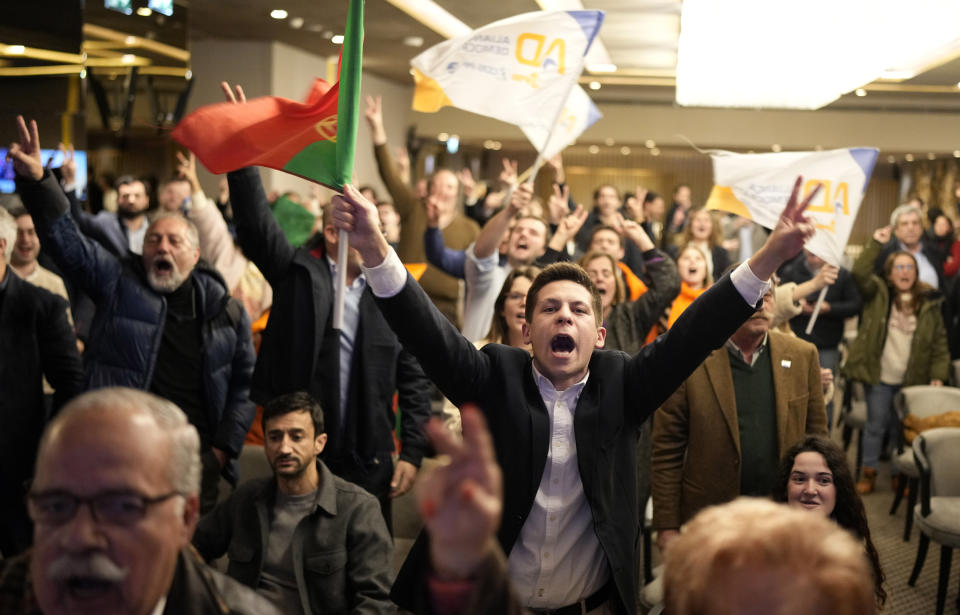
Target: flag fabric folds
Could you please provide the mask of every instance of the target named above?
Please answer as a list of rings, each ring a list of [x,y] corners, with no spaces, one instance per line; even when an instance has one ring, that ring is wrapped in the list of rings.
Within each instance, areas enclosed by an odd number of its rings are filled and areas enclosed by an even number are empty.
[[[540,142],[532,141],[540,152],[557,116],[565,104],[582,70],[584,57],[603,21],[603,11],[546,11],[526,13],[495,22],[477,29],[469,34],[442,42],[420,54],[411,61],[414,70],[415,88],[413,109],[432,113],[445,106],[452,106],[521,126],[541,137]]]
[[[305,102],[299,102],[279,97],[263,97],[251,100],[245,105],[221,103],[204,106],[191,113],[178,124],[171,136],[193,152],[212,173],[219,174],[247,166],[258,165],[288,172],[322,184],[340,192],[352,175],[357,130],[363,31],[363,0],[350,0],[339,71],[339,81],[332,86],[321,79],[316,79]]]
[[[802,195],[806,196],[819,184],[823,185],[822,191],[809,205],[805,215],[815,223],[816,234],[804,247],[831,264],[839,266],[859,208],[879,152],[873,148],[848,148],[817,152],[792,152],[757,154],[737,154],[729,152],[713,152],[714,185],[705,208],[725,211],[743,216],[767,228],[773,228],[786,205],[798,174],[804,178]]]
[[[550,159],[575,141],[582,133],[603,116],[580,85],[574,85],[567,100],[562,109],[552,130],[545,130],[542,124],[533,125],[521,124],[520,127],[529,141],[537,147],[544,159]]]

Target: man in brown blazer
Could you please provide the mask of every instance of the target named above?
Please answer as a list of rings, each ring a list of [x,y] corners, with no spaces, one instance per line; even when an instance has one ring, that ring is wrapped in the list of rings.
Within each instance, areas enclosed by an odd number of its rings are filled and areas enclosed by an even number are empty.
[[[808,433],[826,433],[826,418],[817,351],[812,344],[770,329],[773,313],[772,289],[764,297],[763,306],[731,336],[725,346],[714,351],[655,413],[653,432],[652,471],[654,527],[659,533],[659,546],[664,550],[682,525],[704,507],[729,501],[740,495],[768,496],[780,458],[785,450]]]

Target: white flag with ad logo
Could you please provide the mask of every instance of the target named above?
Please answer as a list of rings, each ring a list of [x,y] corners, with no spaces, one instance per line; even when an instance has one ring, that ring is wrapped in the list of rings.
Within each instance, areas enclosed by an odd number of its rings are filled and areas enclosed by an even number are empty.
[[[544,159],[550,159],[575,141],[584,131],[601,118],[602,114],[580,85],[575,85],[571,91],[566,103],[561,110],[556,122],[551,132],[541,124],[531,125],[521,124],[520,127],[529,141],[540,151]]]
[[[578,10],[574,11],[546,11],[526,13],[495,22],[477,29],[469,34],[442,42],[418,55],[411,61],[414,71],[415,86],[413,110],[434,112],[445,106],[452,106],[520,126],[540,137],[540,142],[530,139],[540,152],[558,114],[567,102],[583,68],[584,57],[603,20],[603,11]]]
[[[804,177],[801,198],[809,194],[818,183],[823,185],[822,191],[810,204],[805,214],[815,224],[816,232],[804,247],[833,265],[840,266],[848,239],[879,153],[876,148],[848,148],[816,152],[791,152],[756,154],[738,154],[730,152],[711,152],[714,174],[714,186],[705,207],[737,214],[770,229],[774,227],[787,203],[797,177]]]

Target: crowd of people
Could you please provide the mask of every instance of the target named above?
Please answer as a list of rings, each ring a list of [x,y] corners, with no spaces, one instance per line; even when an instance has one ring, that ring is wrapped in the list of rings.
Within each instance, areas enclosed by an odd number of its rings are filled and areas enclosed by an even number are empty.
[[[148,180],[123,175],[96,202],[79,200],[70,150],[58,170],[44,166],[38,125],[19,118],[19,140],[10,147],[20,205],[0,210],[0,505],[0,613],[389,613],[636,613],[638,548],[648,498],[664,571],[664,600],[668,613],[709,613],[718,600],[728,611],[762,587],[771,613],[870,613],[885,603],[884,575],[859,496],[873,491],[884,443],[899,434],[892,398],[902,386],[946,383],[957,332],[952,282],[960,267],[951,214],[903,204],[875,234],[848,271],[802,248],[813,232],[797,184],[774,230],[761,231],[750,222],[696,206],[689,185],[676,186],[670,203],[642,186],[625,195],[613,184],[596,187],[591,208],[573,201],[560,155],[546,163],[536,184],[518,181],[516,164],[506,160],[495,181],[478,183],[468,169],[443,169],[416,179],[406,152],[396,155],[387,140],[380,98],[367,98],[365,113],[385,194],[349,185],[330,201],[267,193],[254,167],[228,172],[214,199],[203,193],[193,154],[178,153],[177,174],[159,185],[154,207]],[[853,476],[844,453],[828,436],[833,417],[833,378],[840,374],[867,387],[862,477]],[[424,531],[396,571],[394,567],[393,504],[414,485]],[[259,444],[271,475],[251,479],[238,474],[238,458]],[[336,280],[346,270],[342,327],[333,327]],[[843,362],[844,327],[860,313],[860,330]],[[228,102],[245,104],[243,90],[223,85]],[[346,262],[337,254],[341,230],[351,238]],[[437,455],[437,467],[421,473],[422,459]]]

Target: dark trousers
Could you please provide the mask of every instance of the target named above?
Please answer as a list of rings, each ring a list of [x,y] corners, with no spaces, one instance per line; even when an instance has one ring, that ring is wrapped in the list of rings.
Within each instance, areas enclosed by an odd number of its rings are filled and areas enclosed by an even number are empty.
[[[216,506],[218,498],[218,492],[221,467],[212,449],[208,447],[203,450],[201,454],[201,461],[202,469],[201,480],[200,511],[201,515],[206,514]]]

